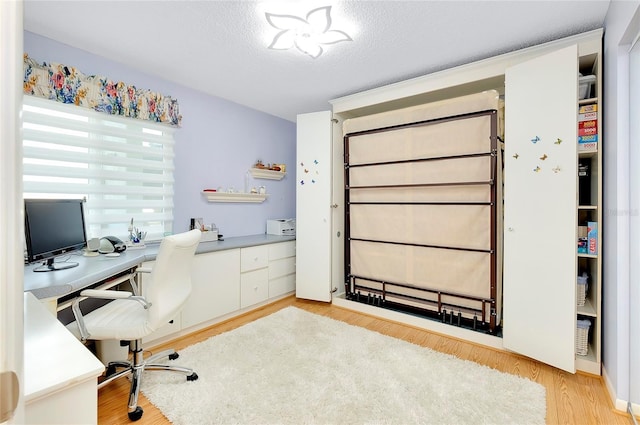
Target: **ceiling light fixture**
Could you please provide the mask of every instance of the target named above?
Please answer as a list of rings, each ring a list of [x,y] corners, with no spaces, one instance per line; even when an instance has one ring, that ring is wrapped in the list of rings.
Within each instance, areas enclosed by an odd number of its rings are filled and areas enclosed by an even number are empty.
[[[331,29],[332,22],[330,14],[331,10],[331,6],[326,6],[314,9],[307,13],[306,19],[297,16],[289,15],[282,15],[265,12],[266,18],[270,25],[281,31],[277,33],[268,48],[276,50],[287,50],[294,46],[300,51],[310,56],[315,59],[323,53],[322,45],[334,44],[343,41],[352,41],[351,37],[343,31]]]

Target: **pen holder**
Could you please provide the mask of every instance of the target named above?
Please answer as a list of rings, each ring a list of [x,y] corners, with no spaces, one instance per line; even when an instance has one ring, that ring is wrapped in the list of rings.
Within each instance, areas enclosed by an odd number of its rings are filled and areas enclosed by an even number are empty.
[[[144,241],[148,232],[142,231],[141,232],[138,228],[134,228],[134,229],[130,231],[129,239],[131,239],[127,242],[127,246],[129,249],[144,248],[145,246]]]

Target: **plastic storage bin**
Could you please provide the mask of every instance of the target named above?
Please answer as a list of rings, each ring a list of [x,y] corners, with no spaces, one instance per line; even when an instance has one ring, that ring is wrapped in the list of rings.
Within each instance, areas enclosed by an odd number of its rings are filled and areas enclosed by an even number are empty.
[[[589,329],[591,325],[591,321],[586,319],[584,320],[577,320],[577,328],[575,346],[576,354],[582,356],[586,356],[588,353],[588,339]]]
[[[596,75],[588,75],[586,76],[579,76],[579,89],[578,93],[579,95],[579,99],[585,99],[591,97],[591,90],[596,81]]]

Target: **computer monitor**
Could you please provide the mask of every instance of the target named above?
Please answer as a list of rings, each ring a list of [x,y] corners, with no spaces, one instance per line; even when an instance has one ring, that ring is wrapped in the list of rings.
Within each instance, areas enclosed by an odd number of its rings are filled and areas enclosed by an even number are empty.
[[[62,261],[53,261],[60,255],[83,249],[87,243],[85,227],[84,210],[84,201],[80,199],[24,199],[25,211],[25,234],[28,263],[43,262],[43,265],[33,270],[37,272],[45,272],[65,269],[77,266],[78,262]]]

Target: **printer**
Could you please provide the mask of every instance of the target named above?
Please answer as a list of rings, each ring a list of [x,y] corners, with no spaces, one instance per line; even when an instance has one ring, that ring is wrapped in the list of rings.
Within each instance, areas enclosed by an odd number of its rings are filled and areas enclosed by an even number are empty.
[[[267,220],[267,234],[283,236],[294,236],[296,227],[295,223],[295,219],[274,219],[270,220]]]

